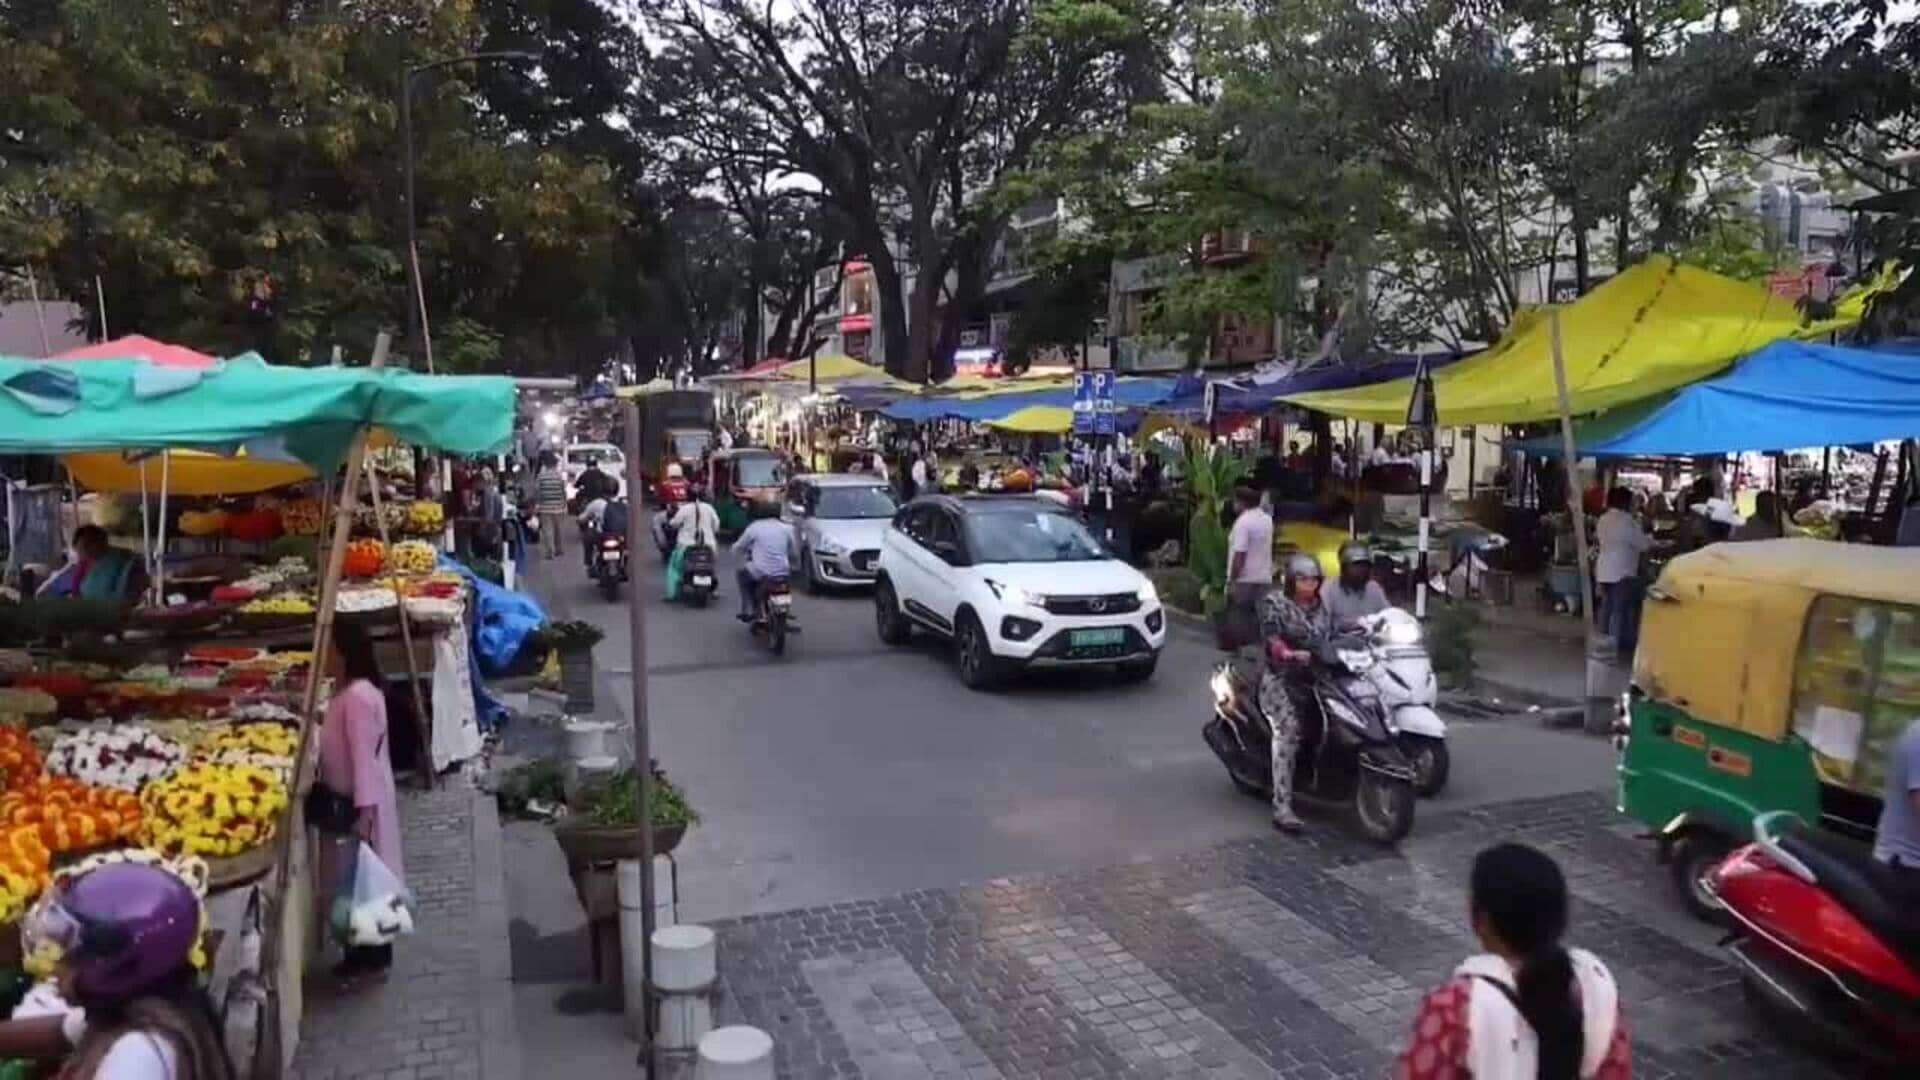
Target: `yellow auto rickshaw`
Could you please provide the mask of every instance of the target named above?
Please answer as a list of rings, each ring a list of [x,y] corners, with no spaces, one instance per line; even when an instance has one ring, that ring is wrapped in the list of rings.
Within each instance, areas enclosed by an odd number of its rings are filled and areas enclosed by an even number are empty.
[[[1717,905],[1700,882],[1727,851],[1751,838],[1751,821],[1761,812],[1782,810],[1853,837],[1872,837],[1880,813],[1886,756],[1893,743],[1920,712],[1920,549],[1876,547],[1800,538],[1716,544],[1670,561],[1648,592],[1621,736],[1618,769],[1620,810],[1649,826],[1687,906],[1701,918],[1717,919]]]
[[[781,498],[789,477],[788,461],[776,451],[762,447],[745,447],[713,452],[708,459],[706,479],[708,495],[717,510],[721,533],[732,536],[743,530],[751,519],[750,506],[756,502],[776,502]]]

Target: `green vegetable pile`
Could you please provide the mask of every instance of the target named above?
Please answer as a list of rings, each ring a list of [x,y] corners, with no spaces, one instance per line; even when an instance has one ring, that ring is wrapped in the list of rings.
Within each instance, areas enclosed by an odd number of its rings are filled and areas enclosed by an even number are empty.
[[[564,770],[558,762],[550,759],[538,759],[515,767],[505,772],[495,793],[497,805],[502,814],[520,816],[527,813],[529,802],[537,801],[555,805],[564,803]]]
[[[594,825],[608,827],[637,825],[638,779],[636,770],[628,768],[615,775],[610,781],[596,785],[584,795],[582,815]],[[656,761],[651,763],[652,777],[649,799],[650,818],[653,827],[688,826],[698,823],[699,817],[687,802],[684,795],[667,777]]]

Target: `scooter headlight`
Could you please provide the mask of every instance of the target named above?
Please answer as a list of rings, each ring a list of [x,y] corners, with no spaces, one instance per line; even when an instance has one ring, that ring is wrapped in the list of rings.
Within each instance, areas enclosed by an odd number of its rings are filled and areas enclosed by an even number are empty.
[[[1215,698],[1216,704],[1223,705],[1230,701],[1233,695],[1233,690],[1231,682],[1226,671],[1222,669],[1214,672],[1210,680],[1209,685]]]
[[[1340,650],[1338,656],[1342,664],[1353,674],[1363,674],[1372,668],[1374,664],[1374,658],[1371,652],[1360,650]]]
[[[1389,646],[1411,646],[1419,643],[1423,637],[1422,628],[1418,620],[1403,612],[1396,609],[1383,613],[1377,635],[1382,643]]]

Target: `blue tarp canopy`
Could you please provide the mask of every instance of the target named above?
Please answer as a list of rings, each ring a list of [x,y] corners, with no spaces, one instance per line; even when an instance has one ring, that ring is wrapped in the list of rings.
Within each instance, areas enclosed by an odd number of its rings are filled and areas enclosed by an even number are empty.
[[[1069,385],[1039,390],[998,392],[972,396],[932,396],[903,398],[881,409],[882,415],[895,420],[915,422],[954,419],[981,422],[1003,419],[1022,409],[1034,406],[1073,407],[1073,388]],[[1174,392],[1177,379],[1162,377],[1142,377],[1116,379],[1114,397],[1117,408],[1123,410],[1160,405]]]
[[[1285,396],[1310,392],[1346,389],[1410,377],[1415,375],[1421,356],[1394,354],[1362,362],[1326,364],[1265,380],[1257,376],[1218,381],[1216,408],[1221,415],[1239,415],[1264,412]],[[1162,403],[1157,411],[1197,416],[1204,413],[1204,383],[1194,380],[1192,387],[1182,387],[1182,392]],[[1425,358],[1430,371],[1436,371],[1463,358],[1464,354],[1428,354]]]
[[[1805,447],[1861,444],[1920,436],[1920,351],[1911,345],[1867,349],[1780,341],[1759,349],[1726,374],[1680,388],[1666,395],[1610,411],[1575,424],[1576,452],[1583,456],[1675,456],[1778,451]],[[1561,441],[1556,433],[1513,444],[1531,453],[1559,454]]]

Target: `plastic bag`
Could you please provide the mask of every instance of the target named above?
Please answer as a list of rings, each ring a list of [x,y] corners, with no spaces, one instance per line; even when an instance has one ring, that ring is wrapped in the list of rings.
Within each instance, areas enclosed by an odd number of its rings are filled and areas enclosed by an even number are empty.
[[[351,946],[375,946],[389,944],[399,937],[413,932],[414,927],[409,898],[402,883],[366,843],[357,842],[357,854],[351,865],[351,885],[337,892],[330,914],[332,927],[341,943]]]

